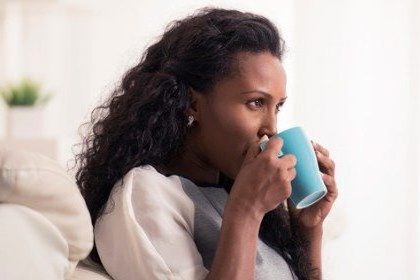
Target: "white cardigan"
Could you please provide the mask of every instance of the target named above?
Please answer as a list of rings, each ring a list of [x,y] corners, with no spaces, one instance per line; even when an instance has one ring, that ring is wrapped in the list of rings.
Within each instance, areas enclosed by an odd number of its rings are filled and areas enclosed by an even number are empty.
[[[104,215],[98,220],[94,228],[94,234],[98,253],[105,268],[112,277],[119,280],[164,279],[204,279],[210,270],[217,244],[223,213],[223,209],[229,195],[222,187],[198,186],[186,178],[174,175],[166,177],[149,164],[131,170],[114,186]],[[259,239],[256,261],[256,272],[255,279],[292,279],[292,272],[282,257]]]

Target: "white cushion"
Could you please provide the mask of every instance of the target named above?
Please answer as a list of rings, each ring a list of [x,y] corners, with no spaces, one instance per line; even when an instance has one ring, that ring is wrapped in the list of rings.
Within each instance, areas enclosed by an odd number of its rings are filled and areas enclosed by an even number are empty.
[[[25,206],[39,213],[55,226],[66,242],[68,253],[65,257],[69,260],[69,266],[64,277],[69,277],[73,272],[79,260],[84,259],[89,253],[93,245],[93,230],[89,213],[84,200],[79,191],[76,184],[67,174],[54,160],[39,154],[0,148],[0,203],[16,204]],[[16,242],[20,242],[18,236],[23,233],[16,232]],[[19,252],[16,252],[16,262],[19,262]],[[28,254],[25,250],[21,254]],[[1,247],[6,244],[0,244]]]
[[[35,280],[56,279],[64,279],[70,265],[68,258],[68,249],[67,242],[54,225],[43,215],[25,206],[14,204],[0,203],[0,271],[1,279],[31,279]]]

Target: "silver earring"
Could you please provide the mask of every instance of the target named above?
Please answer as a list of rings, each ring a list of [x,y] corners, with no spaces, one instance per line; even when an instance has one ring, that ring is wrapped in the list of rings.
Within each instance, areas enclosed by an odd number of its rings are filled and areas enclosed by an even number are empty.
[[[188,118],[188,122],[187,126],[190,127],[191,127],[193,122],[194,122],[194,117],[191,115],[189,115]]]

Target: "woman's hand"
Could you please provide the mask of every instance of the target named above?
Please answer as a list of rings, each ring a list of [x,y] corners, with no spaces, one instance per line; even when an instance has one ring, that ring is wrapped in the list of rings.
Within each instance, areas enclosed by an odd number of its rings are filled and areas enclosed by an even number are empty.
[[[259,143],[254,143],[249,149],[240,169],[230,192],[228,204],[228,209],[232,208],[258,217],[262,219],[264,214],[275,208],[284,201],[291,195],[291,181],[295,178],[296,174],[295,166],[297,162],[296,157],[291,154],[278,158],[277,154],[283,145],[283,140],[277,137],[273,137],[269,141],[265,150],[260,153],[260,148]]]
[[[329,213],[338,195],[338,191],[335,179],[335,163],[329,156],[329,151],[319,144],[311,141],[314,148],[323,180],[327,188],[328,193],[319,201],[309,207],[300,210],[296,209],[288,198],[288,208],[291,221],[300,228],[304,228],[306,230],[311,230],[322,227],[322,223]]]

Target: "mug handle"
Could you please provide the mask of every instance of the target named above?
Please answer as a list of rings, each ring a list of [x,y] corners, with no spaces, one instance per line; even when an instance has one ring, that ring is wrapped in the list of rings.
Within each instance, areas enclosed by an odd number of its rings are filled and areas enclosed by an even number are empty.
[[[259,147],[260,146],[261,151],[265,150],[266,146],[267,146],[268,140],[265,141],[261,143],[260,143]],[[280,158],[284,156],[284,154],[281,150],[281,148],[278,152],[277,157]]]

